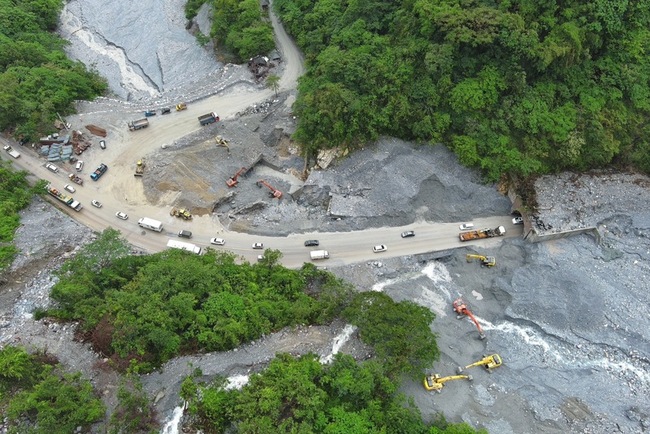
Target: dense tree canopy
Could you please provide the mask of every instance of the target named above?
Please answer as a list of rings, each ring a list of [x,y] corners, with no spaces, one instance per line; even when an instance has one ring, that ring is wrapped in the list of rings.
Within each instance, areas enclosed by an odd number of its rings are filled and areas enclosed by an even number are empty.
[[[85,246],[77,256],[62,268],[59,281],[52,290],[52,296],[60,305],[48,313],[64,319],[79,320],[98,351],[112,357],[126,368],[131,360],[138,360],[142,369],[149,369],[187,350],[221,351],[228,350],[289,325],[326,323],[336,317],[349,302],[351,287],[307,263],[300,271],[290,270],[278,265],[279,251],[267,250],[263,261],[255,264],[236,264],[234,255],[212,251],[200,256],[177,250],[169,250],[150,256],[129,256],[124,242],[117,231],[110,229],[104,232],[95,243]]]
[[[645,1],[612,0],[548,2],[533,0],[495,2],[486,0],[410,0],[391,2],[376,0],[274,0],[284,23],[306,54],[308,71],[301,80],[294,112],[300,116],[295,136],[309,157],[322,148],[337,146],[357,147],[383,134],[424,142],[445,142],[464,164],[480,168],[493,181],[503,173],[526,175],[568,169],[582,170],[616,163],[631,164],[650,173],[650,142],[648,138],[650,107],[650,28],[650,9]]]
[[[103,418],[105,409],[101,401],[96,395],[89,381],[81,378],[80,374],[68,374],[58,367],[55,360],[43,353],[30,355],[22,348],[7,346],[0,350],[0,406],[3,410],[3,415],[10,433],[48,434],[52,433],[73,432],[79,427],[87,427]]]
[[[187,379],[183,386],[183,397],[190,402],[190,411],[199,416],[199,423],[205,432],[267,433],[358,434],[470,434],[479,433],[486,434],[485,430],[477,431],[465,424],[448,424],[442,419],[432,427],[422,421],[419,411],[398,392],[399,383],[385,374],[385,366],[374,361],[369,361],[359,364],[350,355],[337,354],[330,365],[321,365],[317,356],[312,354],[297,358],[282,353],[261,373],[252,375],[248,384],[240,390],[226,390],[222,380],[207,385],[195,383],[193,379]]]
[[[66,42],[54,33],[58,20],[58,15],[64,3],[59,0],[0,0],[0,130],[15,129],[16,135],[33,138],[42,133],[51,131],[53,122],[57,113],[64,116],[73,112],[73,101],[80,99],[91,99],[107,90],[106,82],[96,73],[88,71],[83,64],[69,60],[62,49]]]

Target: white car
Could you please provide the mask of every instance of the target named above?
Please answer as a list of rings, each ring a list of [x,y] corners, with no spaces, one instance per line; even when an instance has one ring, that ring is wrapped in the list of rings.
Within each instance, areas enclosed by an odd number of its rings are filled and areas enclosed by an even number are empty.
[[[70,184],[66,184],[64,187],[65,190],[71,193],[75,193],[76,191],[76,189],[72,186]]]
[[[210,241],[211,244],[216,245],[222,246],[225,245],[225,240],[220,238],[211,238]]]
[[[53,164],[49,163],[46,163],[45,166],[47,169],[55,173],[57,173],[59,169],[58,168],[58,167]]]
[[[474,229],[474,224],[472,223],[464,223],[459,226],[459,228],[461,231],[465,231]]]
[[[515,225],[520,225],[524,223],[523,218],[524,217],[516,217],[512,219],[512,223]]]
[[[106,150],[106,144],[105,140],[100,140],[99,142],[100,148],[104,150],[105,148]]]
[[[263,249],[264,247],[263,243],[261,243],[257,242],[259,243],[254,243],[252,246],[253,249]]]
[[[128,215],[125,213],[122,212],[118,212],[115,214],[117,218],[124,220],[126,220],[128,219]]]
[[[75,168],[77,172],[81,172],[83,168],[84,164],[84,162],[80,160],[78,161],[77,162]]]
[[[99,201],[95,200],[93,200],[92,199],[91,204],[97,208],[101,208],[102,206],[102,205]]]
[[[377,245],[373,247],[373,252],[376,253],[383,252],[387,251],[387,246],[385,245]]]

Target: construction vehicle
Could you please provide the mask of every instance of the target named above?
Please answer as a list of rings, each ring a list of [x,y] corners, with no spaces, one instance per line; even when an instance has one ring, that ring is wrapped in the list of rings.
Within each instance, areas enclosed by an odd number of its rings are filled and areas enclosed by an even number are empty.
[[[145,128],[149,126],[149,121],[146,117],[141,119],[129,122],[128,125],[129,130],[133,131]]]
[[[103,176],[103,175],[107,170],[107,165],[103,163],[100,164],[100,165],[90,176],[93,181],[96,181]]]
[[[146,166],[144,159],[143,158],[137,161],[135,171],[134,176],[138,177],[142,177],[144,173],[144,170]]]
[[[269,184],[264,180],[258,180],[256,184],[259,187],[265,186],[271,190],[270,195],[270,197],[276,198],[280,199],[282,197],[283,193],[279,190],[276,189]]]
[[[496,265],[496,261],[495,257],[491,256],[487,256],[475,254],[467,254],[466,256],[467,262],[471,262],[473,258],[474,259],[478,259],[481,261],[481,265],[489,267],[492,267]]]
[[[481,327],[478,321],[470,310],[468,309],[466,304],[462,298],[458,298],[453,302],[453,306],[454,310],[457,314],[457,318],[460,319],[465,316],[469,317],[473,323],[474,323],[478,330],[480,339],[482,340],[486,338],[486,336]]]
[[[79,211],[84,207],[72,197],[66,195],[55,188],[48,184],[46,187],[47,192],[58,200],[76,211]]]
[[[502,361],[501,357],[497,354],[493,354],[491,355],[483,355],[482,359],[466,366],[464,368],[459,366],[457,369],[457,373],[461,375],[464,370],[474,367],[479,366],[484,366],[490,373],[492,369],[502,366]]]
[[[185,220],[191,220],[192,218],[192,214],[186,209],[173,207],[169,214],[172,216],[179,217]]]
[[[83,179],[76,175],[77,174],[70,173],[68,176],[70,180],[79,185],[83,185]]]
[[[227,180],[226,183],[228,187],[233,187],[237,185],[238,183],[238,178],[240,175],[244,175],[246,173],[247,169],[246,167],[243,167],[239,169],[239,170],[236,174]]]
[[[212,112],[198,117],[198,119],[201,125],[204,126],[212,123],[217,122],[221,119],[220,118],[215,112]]]
[[[450,381],[466,379],[471,382],[474,378],[470,375],[456,375],[452,376],[442,377],[438,374],[433,374],[425,376],[424,381],[424,386],[427,391],[435,391],[440,393],[446,383]]]
[[[465,232],[461,232],[459,235],[460,241],[466,241],[502,236],[506,233],[504,226],[500,226],[493,229],[484,229]]]
[[[182,102],[176,105],[176,111],[181,111],[187,109],[187,104],[184,102]]]

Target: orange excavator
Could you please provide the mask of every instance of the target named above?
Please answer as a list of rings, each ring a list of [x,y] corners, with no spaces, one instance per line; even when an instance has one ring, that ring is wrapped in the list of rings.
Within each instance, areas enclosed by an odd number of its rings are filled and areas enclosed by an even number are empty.
[[[226,181],[227,186],[229,187],[233,187],[237,185],[238,183],[238,178],[239,176],[244,174],[247,170],[247,168],[246,167],[242,167],[237,173]]]
[[[264,180],[258,180],[257,183],[258,187],[260,187],[265,186],[271,190],[270,195],[271,197],[280,199],[282,197],[283,193],[279,190],[276,189],[269,184]]]
[[[482,340],[486,338],[486,336],[477,320],[470,310],[468,309],[466,304],[462,298],[458,298],[453,302],[453,306],[454,310],[457,314],[457,318],[460,319],[464,316],[468,316],[477,328],[479,332],[479,338]]]

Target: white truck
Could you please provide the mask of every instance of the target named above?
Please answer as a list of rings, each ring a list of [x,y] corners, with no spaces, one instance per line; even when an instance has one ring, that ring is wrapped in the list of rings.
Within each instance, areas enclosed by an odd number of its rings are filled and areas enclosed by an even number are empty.
[[[9,155],[16,159],[20,157],[21,155],[20,153],[14,150],[11,146],[7,145],[6,144],[3,148]]]
[[[329,259],[329,252],[325,250],[313,250],[315,251],[310,251],[310,256],[311,260]]]
[[[145,217],[138,219],[138,224],[139,226],[153,231],[160,232],[163,230],[163,226],[162,222],[149,218]]]
[[[191,243],[170,239],[167,244],[167,247],[177,249],[188,251],[197,254],[201,254],[202,250],[201,248]]]

